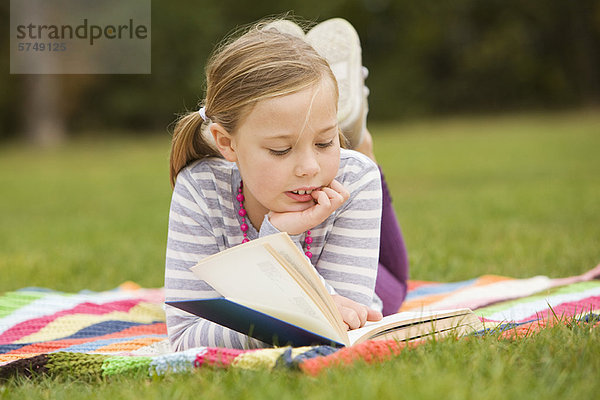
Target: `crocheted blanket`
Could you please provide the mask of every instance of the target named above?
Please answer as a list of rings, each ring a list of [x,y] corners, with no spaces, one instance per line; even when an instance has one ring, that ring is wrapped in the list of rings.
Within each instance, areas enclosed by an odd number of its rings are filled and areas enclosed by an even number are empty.
[[[251,369],[280,367],[300,370],[315,375],[328,366],[350,363],[360,360],[375,362],[385,360],[412,346],[417,346],[423,342],[371,341],[341,349],[328,346],[244,350],[204,347],[173,353],[168,344],[163,306],[164,294],[162,289],[144,289],[130,282],[110,291],[69,293],[37,288],[28,288],[6,293],[0,297],[0,380],[16,376],[108,376],[119,374],[161,375],[170,372],[181,372],[207,366]],[[411,281],[407,298],[400,311],[470,307],[485,322],[486,330],[477,334],[502,331],[504,336],[517,337],[535,333],[549,324],[570,323],[575,319],[599,326],[600,292],[600,266],[585,274],[563,279],[552,279],[541,276],[525,279],[516,279],[488,275],[462,282],[446,283]]]

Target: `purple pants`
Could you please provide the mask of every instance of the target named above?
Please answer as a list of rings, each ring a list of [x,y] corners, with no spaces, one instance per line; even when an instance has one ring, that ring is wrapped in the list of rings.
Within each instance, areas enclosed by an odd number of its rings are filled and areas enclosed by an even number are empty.
[[[407,282],[409,274],[409,266],[406,248],[400,228],[393,208],[391,202],[391,197],[382,172],[380,167],[383,197],[379,262],[375,290],[376,293],[383,302],[383,315],[389,315],[397,312],[400,306],[406,297],[407,287]]]

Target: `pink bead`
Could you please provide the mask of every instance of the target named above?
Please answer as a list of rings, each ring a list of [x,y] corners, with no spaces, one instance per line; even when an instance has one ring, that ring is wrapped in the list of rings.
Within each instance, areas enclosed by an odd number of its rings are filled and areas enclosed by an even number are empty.
[[[240,209],[238,212],[238,213],[241,217],[245,217],[247,213],[245,209]]]
[[[242,243],[246,243],[249,242],[249,239],[245,238],[242,240]]]
[[[238,194],[236,197],[236,198],[239,202],[243,202],[244,200],[244,195],[242,194]]]
[[[306,233],[307,235],[311,235],[311,231],[309,230],[307,230]]]
[[[247,224],[245,223],[244,223],[240,225],[240,229],[244,232],[245,232],[249,229]]]
[[[306,247],[307,250],[310,250],[311,248],[310,244],[309,246],[308,244]]]
[[[306,251],[305,254],[308,258],[312,258],[313,254],[309,251]]]
[[[309,236],[308,235],[305,239],[305,243],[307,244],[311,244],[313,242],[313,238]]]

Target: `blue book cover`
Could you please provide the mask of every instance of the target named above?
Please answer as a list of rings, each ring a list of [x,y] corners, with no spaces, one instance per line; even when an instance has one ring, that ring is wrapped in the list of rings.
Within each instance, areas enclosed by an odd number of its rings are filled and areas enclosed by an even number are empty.
[[[314,345],[331,345],[339,347],[344,345],[269,315],[260,312],[224,298],[203,299],[178,301],[166,301],[167,304],[193,314],[275,346],[281,346],[290,345],[296,347]]]

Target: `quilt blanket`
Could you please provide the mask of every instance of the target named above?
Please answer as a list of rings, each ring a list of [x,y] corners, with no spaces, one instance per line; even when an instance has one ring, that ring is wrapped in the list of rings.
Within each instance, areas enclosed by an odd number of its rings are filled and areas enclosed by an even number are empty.
[[[330,365],[349,363],[359,360],[374,362],[389,359],[407,347],[418,346],[420,342],[372,341],[341,349],[325,346],[244,350],[203,347],[173,354],[168,345],[163,307],[164,294],[162,289],[145,289],[130,282],[110,291],[67,293],[47,289],[27,288],[3,294],[0,298],[0,380],[18,376],[36,377],[44,375],[95,376],[106,377],[117,374],[139,374],[143,376],[186,371],[205,366],[236,368],[293,368],[315,375]],[[561,279],[553,279],[542,276],[520,279],[488,275],[462,282],[446,283],[411,281],[407,298],[400,311],[426,309],[471,308],[485,322],[486,332],[502,330],[509,336],[531,334],[549,324],[580,320],[598,327],[600,300],[600,265],[585,274]]]

